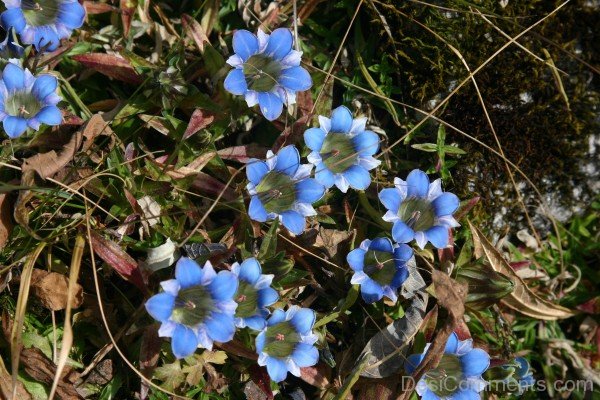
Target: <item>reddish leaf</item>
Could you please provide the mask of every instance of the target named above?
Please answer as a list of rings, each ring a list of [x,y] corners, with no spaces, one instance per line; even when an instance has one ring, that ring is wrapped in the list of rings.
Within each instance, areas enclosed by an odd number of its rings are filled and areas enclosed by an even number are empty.
[[[480,201],[480,196],[475,196],[477,197],[472,198],[465,202],[462,202],[461,206],[459,208],[456,212],[454,216],[456,220],[460,220],[469,213],[474,206]]]
[[[526,261],[528,260],[524,261],[510,262],[509,265],[516,271],[526,268],[529,268],[531,264],[531,261]]]
[[[313,386],[321,389],[325,389],[330,385],[330,381],[329,377],[331,374],[331,368],[325,364],[321,363],[314,366],[301,368],[301,379]]]
[[[257,365],[252,365],[249,369],[249,373],[252,381],[257,385],[264,394],[268,400],[272,400],[274,397],[273,393],[270,387],[270,378],[265,368],[261,367]]]
[[[193,18],[186,14],[182,14],[182,24],[187,33],[194,41],[200,52],[204,52],[204,43],[210,43],[208,38],[204,30],[200,24]]]
[[[109,265],[121,276],[132,283],[145,293],[147,290],[146,286],[143,280],[142,275],[137,262],[114,242],[106,239],[98,233],[94,231],[90,231],[91,246],[96,254],[105,262]]]
[[[212,196],[217,196],[223,191],[222,199],[230,201],[235,199],[239,196],[235,192],[231,187],[225,187],[225,184],[218,180],[203,172],[199,172],[191,186],[195,189],[203,193],[208,194]]]
[[[86,54],[76,55],[71,57],[85,66],[111,78],[131,84],[141,84],[143,81],[142,77],[137,74],[134,69],[128,61],[115,55],[100,53],[90,53]]]
[[[579,305],[575,308],[586,313],[593,314],[600,314],[600,297],[596,297],[591,299],[586,302]]]
[[[448,230],[449,237],[449,241],[448,246],[442,249],[438,249],[438,255],[440,262],[442,266],[453,263],[455,258],[454,245],[453,233],[451,229]]]
[[[135,12],[135,9],[137,4],[137,0],[120,0],[121,19],[123,26],[123,37],[127,37],[129,33],[133,16]]]
[[[311,120],[311,115],[306,114],[301,117],[293,124],[286,128],[276,140],[273,146],[272,150],[276,153],[280,149],[285,146],[290,144],[294,144],[301,138],[303,133],[306,129],[307,122]]]
[[[190,137],[202,129],[203,129],[210,125],[214,120],[215,116],[204,111],[201,109],[196,109],[193,113],[191,117],[183,137],[184,140]]]
[[[261,159],[265,157],[267,149],[261,146],[254,144],[245,145],[235,146],[219,150],[217,153],[222,159],[233,160],[243,163],[247,163],[251,158],[257,158]]]
[[[96,2],[98,1],[91,1],[87,0],[83,2],[84,7],[88,15],[105,13],[115,11],[116,9],[115,7],[106,3]]]

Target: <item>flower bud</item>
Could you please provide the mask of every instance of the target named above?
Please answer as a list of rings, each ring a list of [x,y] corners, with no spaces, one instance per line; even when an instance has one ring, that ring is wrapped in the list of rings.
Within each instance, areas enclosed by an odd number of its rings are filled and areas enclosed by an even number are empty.
[[[456,276],[456,281],[468,284],[468,294],[465,302],[468,307],[474,310],[482,310],[489,307],[513,291],[514,287],[514,283],[507,276],[493,270],[488,264],[484,264],[480,262],[475,262],[466,265],[458,269]]]

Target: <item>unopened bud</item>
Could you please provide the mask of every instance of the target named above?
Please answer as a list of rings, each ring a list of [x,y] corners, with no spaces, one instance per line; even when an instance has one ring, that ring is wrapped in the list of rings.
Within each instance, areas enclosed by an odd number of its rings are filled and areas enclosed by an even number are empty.
[[[474,310],[482,310],[489,307],[513,291],[514,287],[512,280],[505,275],[495,271],[487,264],[476,262],[461,267],[457,272],[456,281],[468,284],[468,293],[465,304],[470,308]]]

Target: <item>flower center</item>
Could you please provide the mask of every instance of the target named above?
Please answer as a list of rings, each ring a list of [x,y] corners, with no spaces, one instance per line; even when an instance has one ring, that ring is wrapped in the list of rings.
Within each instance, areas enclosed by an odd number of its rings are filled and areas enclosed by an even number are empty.
[[[175,302],[175,307],[172,313],[171,319],[176,322],[188,326],[194,326],[202,323],[205,319],[212,311],[214,307],[213,299],[207,289],[203,286],[196,286],[181,290],[180,290]]]
[[[259,92],[268,92],[276,85],[281,73],[281,64],[277,61],[269,57],[262,54],[257,54],[250,57],[243,65],[243,71],[249,89]]]
[[[287,175],[276,171],[272,171],[267,173],[256,188],[257,193],[265,209],[269,213],[280,213],[289,210],[293,204],[296,198],[294,181]]]
[[[5,102],[5,109],[6,113],[12,116],[16,116],[26,118],[30,118],[36,115],[41,110],[42,106],[41,102],[30,92],[26,91],[16,91],[8,96]]]
[[[404,222],[415,231],[424,231],[432,227],[435,221],[435,212],[432,205],[428,200],[420,198],[411,197],[404,200],[399,208],[398,215],[403,222]]]
[[[382,286],[389,285],[392,281],[397,271],[395,260],[392,253],[373,250],[368,250],[365,255],[364,264],[364,272],[372,279]]]
[[[28,25],[35,27],[40,26],[50,25],[54,23],[59,12],[59,7],[61,3],[61,0],[22,0],[21,5],[24,17]]]
[[[358,156],[351,138],[347,134],[341,133],[331,132],[327,134],[320,152],[321,157],[324,163],[331,172],[336,173],[341,173],[347,170],[348,168],[356,163]]]
[[[252,285],[240,279],[238,289],[234,297],[238,305],[236,311],[235,316],[241,318],[245,318],[253,316],[258,313],[258,294],[256,289]]]
[[[425,374],[425,381],[430,390],[432,391],[437,395],[444,398],[451,395],[459,389],[462,378],[463,377],[461,363],[458,357],[452,354],[445,354],[436,368],[429,371]]]
[[[266,333],[266,340],[264,350],[269,356],[284,358],[290,356],[294,350],[296,346],[300,341],[300,336],[296,331],[289,321],[286,321],[267,328]]]

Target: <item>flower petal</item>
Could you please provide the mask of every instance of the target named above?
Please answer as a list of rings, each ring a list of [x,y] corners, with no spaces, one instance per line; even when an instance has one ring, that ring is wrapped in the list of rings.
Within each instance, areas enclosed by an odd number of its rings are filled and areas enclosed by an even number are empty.
[[[254,316],[250,317],[244,318],[244,322],[246,326],[254,330],[259,331],[263,330],[266,325],[266,321],[265,320],[262,316],[258,315]]]
[[[58,83],[56,78],[52,75],[48,74],[38,75],[35,81],[32,88],[32,94],[38,99],[43,99],[56,91]]]
[[[24,87],[25,81],[25,77],[24,70],[17,65],[12,63],[8,63],[5,68],[2,74],[2,79],[6,87],[9,92],[16,89],[20,89]]]
[[[356,136],[352,139],[356,149],[362,157],[370,156],[374,155],[378,151],[379,147],[379,139],[378,135],[371,131],[364,131],[356,135]]]
[[[272,357],[268,357],[266,361],[267,372],[272,380],[276,382],[280,382],[286,379],[288,370],[285,361],[278,358]]]
[[[348,108],[344,106],[340,106],[333,110],[331,118],[331,132],[345,133],[349,132],[352,126],[353,119],[352,118],[352,114]]]
[[[264,330],[258,334],[255,340],[255,345],[257,353],[259,354],[263,351],[266,341],[266,335]]]
[[[208,288],[211,293],[214,300],[219,301],[224,301],[231,300],[236,292],[238,287],[238,279],[232,272],[228,271],[220,271],[208,286]]]
[[[383,238],[379,237],[381,238],[376,238],[372,240],[371,244],[369,246],[369,250],[392,253],[394,249],[393,250],[393,245],[390,239],[386,238]]]
[[[394,188],[387,188],[382,190],[379,194],[379,198],[382,204],[389,210],[395,213],[397,213],[400,207],[402,200],[403,200],[400,193],[398,189]]]
[[[249,57],[258,52],[259,47],[258,40],[256,36],[250,32],[246,30],[238,30],[234,33],[233,40],[233,47],[234,51],[244,62],[248,60]]]
[[[198,346],[198,339],[196,335],[193,330],[188,327],[178,324],[175,329],[173,333],[171,344],[173,354],[179,359],[184,358],[194,353]]]
[[[480,394],[471,389],[463,389],[456,392],[451,396],[451,400],[480,400],[481,398]]]
[[[312,204],[322,198],[325,192],[325,187],[316,181],[315,179],[308,178],[298,182],[295,184],[297,200],[299,202]]]
[[[62,122],[62,114],[59,109],[55,106],[46,106],[37,113],[35,117],[42,123],[52,126],[60,125]]]
[[[390,288],[397,289],[405,282],[409,275],[409,270],[405,267],[403,267],[398,269],[393,278],[390,284]]]
[[[35,46],[37,50],[52,51],[56,50],[60,44],[60,40],[56,31],[49,26],[37,26],[34,31],[34,40],[32,44]]]
[[[195,286],[200,284],[202,279],[203,271],[199,265],[193,260],[187,257],[181,257],[178,261],[176,265],[175,276],[181,287],[183,289],[190,287]]]
[[[449,237],[448,228],[443,226],[434,226],[425,232],[428,240],[432,243],[435,248],[441,249],[447,247],[449,242]]]
[[[317,364],[319,357],[319,353],[317,349],[314,345],[310,345],[305,343],[299,343],[296,347],[292,353],[291,357],[300,368],[308,367]]]
[[[447,354],[456,354],[458,348],[459,342],[458,336],[453,332],[449,337],[445,346],[445,348],[444,352]]]
[[[234,319],[232,315],[228,315],[221,313],[215,313],[213,312],[210,316],[205,322],[207,333],[210,338],[215,341],[223,343],[230,341],[233,337],[235,332],[235,326]]]
[[[296,211],[291,210],[281,213],[281,219],[284,226],[292,233],[296,235],[300,235],[304,231],[305,225],[305,218],[301,214]]]
[[[304,140],[308,148],[314,151],[320,151],[322,147],[326,134],[322,129],[318,128],[310,128],[304,132]]]
[[[475,348],[461,357],[460,358],[462,369],[463,374],[466,376],[479,376],[486,371],[490,364],[490,357],[483,349]]]
[[[21,33],[26,25],[26,21],[23,13],[21,8],[12,8],[3,12],[0,16],[0,22],[3,28],[8,31],[11,27],[14,28],[17,33]]]
[[[83,24],[85,17],[85,9],[79,2],[75,1],[73,2],[62,2],[60,5],[59,12],[57,17],[60,22],[69,28],[72,29],[80,28]]]
[[[27,122],[24,118],[12,116],[7,116],[3,122],[3,126],[4,130],[9,137],[9,138],[13,139],[22,135],[26,131],[27,127]]]
[[[279,96],[273,93],[269,92],[258,92],[258,100],[260,108],[262,113],[267,119],[271,121],[277,119],[281,115],[283,108],[283,103]]]
[[[370,174],[366,169],[359,165],[351,165],[347,170],[342,173],[346,179],[351,187],[357,190],[364,190],[368,188],[371,183],[371,178]]]
[[[279,299],[279,295],[277,291],[270,287],[268,287],[258,291],[258,300],[257,302],[259,307],[266,307],[271,305],[275,303]]]
[[[409,197],[418,197],[423,198],[427,197],[428,192],[429,188],[429,179],[427,175],[422,170],[415,169],[409,173],[406,181],[407,185],[407,192]]]
[[[239,279],[249,283],[249,284],[253,285],[257,282],[260,277],[261,273],[261,267],[257,260],[253,257],[247,259],[243,261],[240,267],[238,277]]]
[[[285,321],[286,315],[286,313],[281,309],[277,309],[275,310],[274,310],[271,316],[268,320],[268,325],[271,326],[279,323]]]
[[[405,371],[409,374],[412,374],[417,367],[421,362],[423,359],[425,355],[424,353],[420,354],[413,354],[408,357],[404,364]]]
[[[249,217],[253,220],[260,222],[265,222],[268,218],[268,214],[258,196],[252,196],[250,202],[248,212]]]
[[[356,248],[347,254],[347,261],[351,268],[355,271],[362,271],[364,267],[364,259],[366,251],[360,248]]]
[[[291,319],[290,322],[297,330],[301,335],[307,335],[310,333],[315,322],[316,316],[315,312],[311,309],[305,308],[299,308],[295,313]]]
[[[413,255],[413,251],[411,247],[403,243],[398,245],[397,246],[394,250],[394,257],[396,260],[400,260],[405,262],[409,260],[412,256]]]
[[[158,321],[162,322],[166,322],[171,315],[174,307],[175,301],[175,297],[168,293],[164,292],[155,295],[151,297],[146,301],[145,306],[146,310],[152,317]]]
[[[309,89],[312,85],[312,80],[309,73],[301,66],[294,66],[283,70],[278,80],[279,84],[288,89],[295,91],[304,91]]]
[[[362,296],[365,302],[370,303],[374,303],[372,302],[379,301],[383,296],[383,288],[376,282],[372,279],[367,279],[362,283],[360,287]]]
[[[323,162],[321,162],[316,166],[315,179],[327,188],[331,188],[335,183],[335,177],[333,173],[327,168]]]
[[[224,82],[224,88],[231,93],[235,95],[243,95],[248,91],[246,79],[241,69],[232,69],[228,74]]]
[[[452,193],[445,192],[432,201],[432,205],[437,216],[450,215],[456,211],[460,203],[458,197]]]
[[[292,50],[293,40],[292,34],[290,30],[286,28],[277,28],[270,34],[267,46],[265,50],[265,54],[272,56],[274,59],[279,60],[283,59]]]
[[[407,243],[411,241],[414,237],[415,233],[411,228],[402,221],[399,220],[394,222],[392,229],[392,236],[395,241],[399,243]]]
[[[294,145],[288,145],[279,150],[277,157],[277,161],[274,169],[287,175],[293,177],[299,167],[300,161],[300,156],[298,151]]]
[[[254,184],[254,185],[258,185],[262,179],[269,171],[267,164],[263,161],[255,159],[250,159],[246,166],[246,172],[248,180]]]

